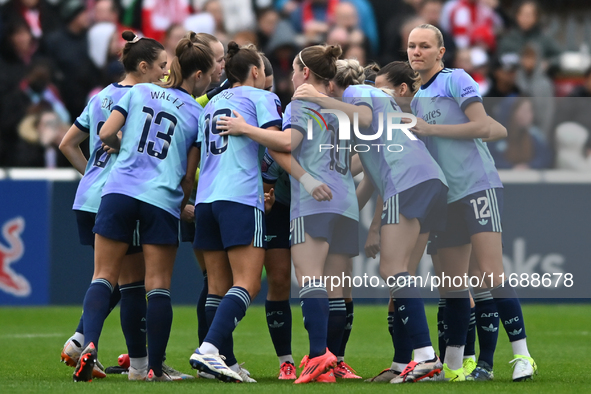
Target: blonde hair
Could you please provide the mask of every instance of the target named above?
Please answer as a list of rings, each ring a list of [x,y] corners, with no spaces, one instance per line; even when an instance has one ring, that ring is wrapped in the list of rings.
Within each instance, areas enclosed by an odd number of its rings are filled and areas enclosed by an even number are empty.
[[[439,28],[431,24],[423,24],[414,28],[413,30],[418,29],[424,29],[433,31],[435,35],[437,42],[438,49],[444,47],[444,41],[443,36]],[[444,65],[443,60],[441,60],[441,66],[443,67]]]
[[[333,80],[339,87],[345,88],[351,85],[359,85],[364,84],[365,78],[365,70],[356,59],[351,59],[341,60],[336,60],[336,74]]]
[[[208,46],[193,42],[196,33],[190,31],[186,36],[179,41],[175,50],[175,56],[172,61],[170,67],[170,74],[168,80],[157,84],[165,88],[177,88],[181,86],[184,80],[188,78],[194,73],[199,70],[205,73],[214,67],[214,58],[212,50]]]

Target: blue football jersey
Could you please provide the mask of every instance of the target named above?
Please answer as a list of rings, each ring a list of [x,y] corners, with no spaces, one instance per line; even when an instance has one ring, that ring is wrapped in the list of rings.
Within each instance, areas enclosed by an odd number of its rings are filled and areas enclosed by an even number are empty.
[[[221,116],[233,116],[233,111],[237,111],[245,120],[248,124],[262,128],[268,128],[272,126],[281,127],[281,107],[279,99],[274,93],[248,86],[242,86],[229,89],[215,96],[206,106],[199,120],[200,127],[197,143],[201,148],[200,177],[197,193],[196,203],[211,203],[215,201],[231,201],[259,208],[264,211],[264,196],[261,171],[261,162],[265,148],[257,142],[245,136],[220,136],[216,126],[217,119]]]
[[[274,184],[275,201],[289,207],[291,198],[290,193],[290,183],[289,174],[275,162],[266,149],[261,165],[263,182],[271,184]]]
[[[108,86],[91,98],[81,115],[74,122],[79,129],[85,132],[89,133],[89,148],[90,156],[83,176],[78,186],[72,209],[96,213],[100,205],[102,189],[108,177],[110,171],[116,159],[117,155],[110,155],[104,152],[102,148],[102,142],[98,136],[100,129],[109,116],[112,110],[117,103],[129,90],[132,86],[123,86],[115,83]]]
[[[350,142],[339,138],[339,124],[336,116],[328,113],[322,114],[320,105],[299,100],[289,103],[284,114],[283,130],[290,128],[296,132],[301,132],[304,137],[299,146],[292,150],[292,157],[315,179],[325,184],[330,188],[333,197],[331,201],[317,201],[308,193],[300,183],[291,177],[291,220],[305,216],[322,213],[335,213],[359,221],[359,211],[354,182],[350,170]],[[312,128],[312,138],[308,138],[308,127]]]
[[[387,139],[387,113],[401,112],[393,98],[379,89],[366,85],[354,85],[348,87],[343,94],[343,101],[355,105],[365,105],[373,111],[372,123],[368,128],[359,130],[361,134],[368,136],[374,136],[381,127],[382,133],[380,137],[369,140],[362,140],[353,133],[355,144],[359,144],[357,150],[364,168],[364,173],[368,175],[385,201],[391,197],[414,186],[431,179],[439,179],[445,184],[445,177],[441,169],[430,154],[422,141],[418,139],[412,140],[398,128],[393,130],[391,139]],[[382,118],[380,123],[380,113]]]
[[[103,190],[103,194],[116,193],[127,195],[160,208],[179,218],[181,205],[184,196],[181,186],[181,180],[185,176],[187,167],[187,155],[197,136],[199,115],[203,110],[190,94],[182,89],[165,88],[152,84],[137,84],[118,103],[114,109],[126,116],[126,121],[119,154]]]
[[[485,143],[480,139],[459,139],[436,137],[427,137],[423,139],[428,149],[443,171],[449,185],[448,200],[449,204],[473,193],[492,188],[500,188],[502,185],[492,157]],[[463,111],[467,106],[474,102],[482,102],[478,86],[474,80],[462,69],[446,69],[439,72],[419,89],[411,103],[413,114],[431,124],[453,125],[466,123],[470,121]]]

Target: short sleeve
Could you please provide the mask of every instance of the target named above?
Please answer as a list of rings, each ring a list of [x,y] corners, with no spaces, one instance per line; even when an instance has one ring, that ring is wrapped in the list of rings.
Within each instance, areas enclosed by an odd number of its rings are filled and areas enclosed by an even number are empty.
[[[464,112],[468,105],[474,102],[482,102],[482,99],[480,95],[478,85],[471,76],[461,69],[457,69],[452,72],[451,78],[449,78],[449,89],[451,96],[458,104]]]
[[[80,130],[84,132],[89,133],[90,129],[90,108],[94,100],[94,97],[86,106],[80,116],[76,119],[74,123]]]
[[[206,126],[206,122],[204,114],[206,114],[204,110],[199,117],[198,122],[198,128],[196,141],[194,142],[194,146],[195,146],[201,149],[201,147],[204,137],[204,133],[207,128]]]
[[[266,183],[272,184],[276,183],[280,175],[280,168],[279,166],[268,153],[268,150],[266,150],[261,164],[261,168],[263,180]]]
[[[310,117],[304,117],[305,103],[302,101],[297,100],[289,103],[284,114],[283,125],[282,129],[285,130],[289,128],[297,130],[305,135],[307,132],[307,119]]]
[[[363,105],[369,107],[373,112],[373,101],[372,96],[369,89],[357,89],[356,86],[350,86],[343,92],[343,101],[346,103],[358,106]]]
[[[126,119],[128,114],[130,106],[132,96],[136,90],[138,88],[134,86],[120,99],[113,109],[113,111],[119,111]]]
[[[273,126],[282,127],[282,112],[281,103],[278,97],[273,93],[265,91],[261,91],[262,95],[257,97],[255,104],[257,120],[259,128],[268,128]]]

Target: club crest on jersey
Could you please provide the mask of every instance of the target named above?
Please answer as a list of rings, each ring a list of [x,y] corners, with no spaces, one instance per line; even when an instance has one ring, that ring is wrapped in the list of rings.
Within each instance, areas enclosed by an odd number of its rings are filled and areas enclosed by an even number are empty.
[[[26,223],[22,217],[17,217],[5,222],[2,226],[2,237],[0,240],[0,290],[18,297],[25,297],[30,295],[31,291],[30,285],[27,279],[23,276],[12,270],[11,265],[21,259],[24,253],[24,244],[20,236],[23,231]]]
[[[282,117],[283,112],[282,109],[281,102],[277,99],[275,99],[276,108],[279,116]]]

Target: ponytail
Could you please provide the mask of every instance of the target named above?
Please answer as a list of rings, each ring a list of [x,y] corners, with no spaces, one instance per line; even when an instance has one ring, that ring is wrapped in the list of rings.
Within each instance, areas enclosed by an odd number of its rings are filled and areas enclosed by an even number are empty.
[[[164,88],[177,88],[181,86],[184,80],[188,78],[197,71],[208,72],[214,65],[214,56],[212,50],[206,45],[195,43],[192,40],[197,33],[189,32],[184,38],[179,41],[175,50],[175,56],[172,61],[170,67],[170,74],[167,81],[160,84]]]

